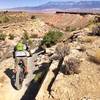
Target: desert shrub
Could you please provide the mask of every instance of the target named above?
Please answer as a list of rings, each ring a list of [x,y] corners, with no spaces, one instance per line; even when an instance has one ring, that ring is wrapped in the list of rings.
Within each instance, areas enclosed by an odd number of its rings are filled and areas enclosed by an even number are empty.
[[[9,39],[12,40],[15,38],[14,34],[9,34]]]
[[[34,48],[34,44],[32,40],[30,39],[29,38],[28,43],[30,47],[31,48],[29,49]]]
[[[70,48],[68,44],[66,43],[67,44],[61,43],[60,42],[57,46],[55,51],[58,57],[56,58],[62,59],[63,58],[70,53]]]
[[[65,31],[67,31],[71,32],[76,30],[76,28],[74,27],[69,26],[67,27],[66,27]]]
[[[3,19],[4,24],[5,23],[9,22],[9,19],[6,15]]]
[[[37,38],[39,36],[36,34],[31,34],[30,38]]]
[[[7,11],[2,12],[5,14],[9,12],[10,11],[5,10]]]
[[[63,33],[59,31],[49,31],[44,37],[42,43],[42,45],[47,45],[45,46],[49,47],[57,43],[57,40],[58,42],[63,35]]]
[[[80,65],[80,61],[78,59],[74,58],[70,58],[66,61],[65,62],[64,73],[65,75],[78,74],[80,73],[79,67]]]
[[[95,23],[99,23],[100,21],[100,16],[95,16],[94,21]]]
[[[92,28],[92,32],[91,35],[95,35],[100,36],[100,24],[97,25]]]
[[[87,26],[99,24],[97,23],[100,23],[100,16],[95,16],[93,19],[89,20]]]
[[[81,42],[91,43],[95,41],[96,38],[91,36],[81,36],[83,37],[78,37],[78,40]]]
[[[0,23],[5,23],[9,22],[9,17],[7,16],[0,16]]]
[[[36,16],[32,15],[31,18],[32,19],[36,19]]]
[[[24,29],[23,38],[22,36],[23,40],[27,41],[28,39],[29,41],[29,35],[27,31],[25,30]]]
[[[69,31],[70,29],[69,25],[68,27],[66,27],[65,31]]]
[[[5,40],[6,38],[6,34],[2,33],[0,33],[0,40]]]
[[[92,20],[89,20],[87,26],[89,26],[93,24],[95,24],[95,23],[94,19],[90,19]]]
[[[30,38],[28,33],[25,29],[23,35],[21,39],[22,39],[23,43],[27,43],[27,42]]]

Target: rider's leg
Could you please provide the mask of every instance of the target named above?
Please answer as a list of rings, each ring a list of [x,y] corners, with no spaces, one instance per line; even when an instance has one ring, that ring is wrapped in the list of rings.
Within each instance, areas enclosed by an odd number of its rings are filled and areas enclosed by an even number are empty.
[[[27,62],[27,58],[25,58],[27,57],[23,58],[24,64],[25,65],[24,70],[25,68],[25,73],[28,73]]]
[[[13,72],[16,73],[17,72],[18,64],[19,60],[18,57],[15,57],[15,66]]]

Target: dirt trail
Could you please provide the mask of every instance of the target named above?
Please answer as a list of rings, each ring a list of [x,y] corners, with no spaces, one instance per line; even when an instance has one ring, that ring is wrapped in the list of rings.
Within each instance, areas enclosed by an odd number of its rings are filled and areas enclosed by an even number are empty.
[[[29,85],[29,84],[33,77],[32,67],[34,66],[32,63],[32,61],[33,57],[29,58],[28,57],[28,61],[29,73],[23,83],[23,85],[22,89],[17,91],[18,90],[15,90],[11,84],[11,81],[9,77],[5,74],[7,71],[7,69],[9,70],[8,72],[11,72],[12,67],[10,70],[9,67],[7,68],[8,67],[3,68],[1,72],[3,72],[0,74],[3,74],[3,75],[6,79],[4,83],[0,86],[0,100],[21,100],[22,97],[25,93]],[[7,61],[10,63],[9,61],[12,61],[10,60]],[[6,71],[5,73],[4,73],[5,69]],[[2,67],[4,67],[3,65]]]

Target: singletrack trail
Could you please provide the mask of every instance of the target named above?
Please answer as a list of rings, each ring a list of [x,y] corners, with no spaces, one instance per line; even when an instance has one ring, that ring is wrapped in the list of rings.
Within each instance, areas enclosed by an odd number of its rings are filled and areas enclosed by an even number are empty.
[[[8,67],[9,68],[6,67],[1,70],[3,71],[0,71],[1,74],[3,74],[5,79],[6,79],[4,83],[2,84],[4,85],[0,85],[0,100],[21,100],[21,99],[25,93],[28,87],[34,76],[33,73],[33,69],[31,68],[34,68],[34,65],[33,60],[34,56],[32,57],[30,57],[27,59],[28,65],[27,64],[29,72],[27,76],[24,80],[23,85],[21,89],[22,90],[17,90],[12,86],[11,82],[11,78],[12,76],[10,75],[11,77],[9,77],[10,76],[5,74],[7,71],[6,72],[4,71],[8,69],[9,70],[8,73],[9,74],[11,74],[10,71],[11,73],[11,69]]]

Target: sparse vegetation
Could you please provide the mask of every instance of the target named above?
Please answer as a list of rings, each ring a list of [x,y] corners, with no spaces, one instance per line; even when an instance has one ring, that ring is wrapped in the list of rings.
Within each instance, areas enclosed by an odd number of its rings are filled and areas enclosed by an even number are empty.
[[[87,27],[88,26],[95,25],[99,23],[100,23],[100,16],[95,16],[93,19],[89,20]]]
[[[95,16],[94,21],[96,23],[100,23],[100,16]]]
[[[94,41],[95,41],[96,38],[91,36],[81,36],[83,37],[78,37],[78,40],[81,42],[92,43]]]
[[[0,33],[0,40],[5,40],[6,38],[6,34],[2,33]]]
[[[36,16],[32,15],[31,18],[32,19],[36,19]]]
[[[39,36],[36,34],[31,34],[30,38],[37,38]]]
[[[42,43],[42,44],[47,46],[48,47],[49,47],[57,43],[57,40],[58,42],[63,35],[63,33],[59,31],[49,31],[44,37]]]
[[[5,10],[7,11],[2,12],[5,14],[9,12],[10,11]]]
[[[59,59],[62,59],[63,58],[70,53],[70,48],[68,44],[67,43],[65,44],[63,43],[59,43],[56,48],[56,53]]]
[[[93,20],[89,20],[87,27],[88,26],[89,26],[93,24],[95,24],[94,18]]]
[[[5,23],[9,22],[9,17],[4,15],[5,16],[0,16],[0,23]]]
[[[74,58],[70,58],[66,61],[65,62],[64,73],[65,75],[78,74],[80,73],[79,67],[80,65],[80,61],[78,59]]]
[[[76,28],[74,27],[69,26],[67,27],[66,27],[65,31],[67,31],[71,32],[76,30]]]
[[[29,35],[27,31],[25,30],[24,29],[23,37],[22,38],[24,42],[28,40],[29,40]]]
[[[97,25],[92,28],[92,32],[91,35],[95,35],[100,36],[100,24]]]
[[[30,48],[34,48],[34,45],[32,40],[30,39],[29,38],[28,43],[30,47]]]
[[[9,39],[12,40],[15,38],[14,34],[9,34]]]

